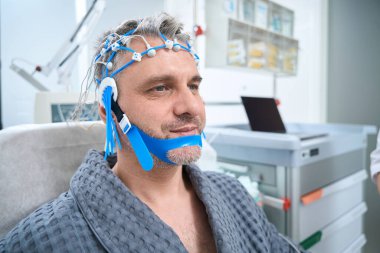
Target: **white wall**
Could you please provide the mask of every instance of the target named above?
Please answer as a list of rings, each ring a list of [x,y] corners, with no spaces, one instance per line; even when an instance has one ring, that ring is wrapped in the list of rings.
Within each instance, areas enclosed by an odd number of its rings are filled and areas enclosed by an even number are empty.
[[[327,99],[328,105],[327,118],[328,122],[355,124],[363,124],[380,126],[380,49],[379,45],[380,35],[380,2],[376,0],[365,0],[361,1],[349,0],[335,0],[329,2],[329,41],[328,45],[329,53],[328,62],[329,66],[328,79],[328,95]],[[364,189],[365,199],[368,209],[364,217],[364,232],[367,242],[362,252],[367,253],[379,252],[380,246],[379,238],[380,218],[380,201],[376,186],[372,180],[366,180]],[[376,135],[371,135],[368,140],[368,147],[366,155],[367,160],[365,166],[370,176],[370,154],[376,147]]]
[[[286,78],[279,80],[279,96],[283,103],[281,110],[286,121],[295,122],[325,122],[326,94],[326,45],[327,28],[322,26],[326,25],[323,19],[328,16],[324,8],[325,1],[317,0],[278,0],[274,1],[295,11],[295,27],[294,34],[295,38],[299,40],[299,52],[298,73],[296,77],[292,78]]]
[[[25,123],[33,123],[34,97],[36,90],[29,83],[25,81],[9,68],[12,58],[19,57],[26,59],[31,62],[44,65],[50,60],[61,44],[72,32],[75,26],[75,8],[74,1],[60,0],[51,1],[47,0],[36,0],[32,1],[14,0],[2,0],[1,13],[1,37],[2,77],[2,114],[4,127]],[[41,75],[38,77],[45,85],[54,90],[59,90],[64,88],[56,85],[57,76],[54,73],[50,78],[45,78]],[[34,68],[22,62],[17,62],[30,71]]]

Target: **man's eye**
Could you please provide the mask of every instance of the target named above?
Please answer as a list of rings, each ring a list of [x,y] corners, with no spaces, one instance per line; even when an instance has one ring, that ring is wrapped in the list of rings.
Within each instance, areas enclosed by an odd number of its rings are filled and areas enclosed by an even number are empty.
[[[163,85],[158,85],[160,86],[157,86],[151,89],[154,91],[161,92],[169,89],[167,87]]]
[[[199,89],[199,85],[195,84],[190,84],[189,87],[190,90],[194,90],[195,91]]]

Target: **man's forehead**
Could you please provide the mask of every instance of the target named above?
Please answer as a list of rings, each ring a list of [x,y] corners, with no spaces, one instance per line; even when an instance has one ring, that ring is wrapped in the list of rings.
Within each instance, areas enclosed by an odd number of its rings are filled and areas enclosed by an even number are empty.
[[[132,77],[131,75],[140,77],[137,79],[145,79],[151,77],[156,77],[160,76],[165,77],[172,77],[172,79],[182,77],[186,77],[190,79],[195,76],[200,76],[193,56],[189,52],[182,50],[175,52],[172,50],[162,49],[157,51],[156,56],[152,57],[144,57],[140,62],[136,62],[120,73],[124,77]],[[147,49],[144,41],[138,37],[130,41],[129,47],[137,52],[141,52]],[[158,37],[146,36],[145,39],[151,47],[162,45],[162,39]],[[120,55],[122,63],[127,63],[132,53],[127,52]],[[182,43],[178,41],[178,43]]]
[[[125,81],[134,83],[134,85],[147,84],[151,84],[159,82],[168,82],[187,81],[185,82],[195,81],[200,82],[202,79],[196,67],[193,62],[189,59],[185,62],[180,59],[176,59],[175,64],[170,64],[171,62],[168,56],[163,56],[161,60],[155,61],[153,59],[149,59],[145,62],[140,62],[134,66],[132,66],[122,72],[120,77],[120,81],[124,82]],[[169,56],[174,57],[183,58],[178,56]]]

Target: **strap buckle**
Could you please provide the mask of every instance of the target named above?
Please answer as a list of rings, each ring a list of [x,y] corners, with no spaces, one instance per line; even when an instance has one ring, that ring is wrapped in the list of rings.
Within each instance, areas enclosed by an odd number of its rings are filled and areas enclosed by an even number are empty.
[[[132,125],[129,120],[127,116],[124,114],[123,113],[123,117],[122,119],[119,123],[119,125],[121,128],[124,134],[127,134],[130,129],[131,129]]]

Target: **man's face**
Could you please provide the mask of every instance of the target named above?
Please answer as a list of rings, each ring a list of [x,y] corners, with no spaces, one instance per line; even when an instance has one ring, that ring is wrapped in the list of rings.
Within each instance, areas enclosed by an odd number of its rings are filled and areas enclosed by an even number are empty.
[[[121,108],[129,118],[131,122],[148,134],[154,137],[164,139],[182,136],[200,134],[205,126],[205,110],[203,101],[199,93],[199,87],[201,79],[194,60],[191,54],[183,50],[176,52],[166,49],[159,49],[155,57],[144,56],[141,62],[136,62],[126,69],[119,73],[117,85],[119,93],[118,98],[118,102]],[[178,164],[187,164],[198,159],[202,150],[196,146],[191,147],[184,147],[170,151],[168,157],[174,162]],[[131,42],[130,47],[139,53],[146,50],[145,44],[139,39],[136,39]],[[148,43],[152,46],[162,45],[163,41],[158,38],[146,37]],[[131,54],[128,53],[121,56],[124,64],[131,59]]]

